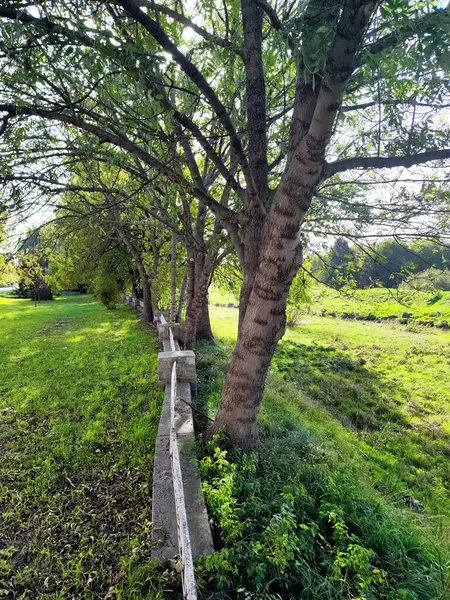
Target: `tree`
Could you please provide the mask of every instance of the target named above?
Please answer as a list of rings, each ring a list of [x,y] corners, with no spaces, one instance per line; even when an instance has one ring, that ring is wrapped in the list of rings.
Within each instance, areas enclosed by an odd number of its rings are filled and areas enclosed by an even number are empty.
[[[13,255],[7,248],[8,241],[6,233],[6,223],[7,219],[5,214],[4,218],[0,218],[0,285],[10,285],[16,282],[17,278],[16,267]]]
[[[346,239],[341,237],[336,239],[334,244],[327,256],[325,262],[325,267],[321,279],[327,284],[338,289],[349,283],[350,278],[352,277],[355,271],[355,266],[356,254],[355,250],[351,247]]]
[[[277,344],[284,332],[286,304],[290,286],[303,260],[302,230],[306,230],[308,214],[334,214],[332,202],[319,194],[325,185],[343,187],[358,178],[354,172],[408,168],[427,163],[438,165],[450,158],[449,135],[444,126],[436,127],[436,116],[447,101],[448,87],[444,74],[448,65],[449,7],[429,9],[427,2],[351,0],[329,4],[319,0],[296,4],[282,2],[277,11],[266,1],[257,0],[201,5],[201,26],[176,8],[146,0],[117,0],[113,3],[67,2],[52,4],[7,2],[0,10],[6,42],[3,60],[7,65],[0,108],[4,115],[1,131],[7,143],[16,147],[26,120],[37,129],[44,120],[94,138],[98,160],[107,160],[100,149],[105,144],[116,149],[113,160],[136,159],[147,170],[147,178],[166,182],[196,200],[191,206],[192,215],[204,209],[213,214],[235,250],[243,276],[240,300],[239,333],[212,433],[224,426],[233,441],[250,448],[256,440],[258,415],[268,368]],[[186,26],[194,32],[190,42],[181,37]],[[346,207],[346,214],[357,216],[359,211]],[[11,164],[3,177],[10,177]]]
[[[53,292],[48,277],[48,258],[47,253],[42,250],[37,243],[32,246],[25,249],[21,252],[17,270],[19,278],[19,291],[23,297],[28,297],[37,302],[51,300],[53,300]]]

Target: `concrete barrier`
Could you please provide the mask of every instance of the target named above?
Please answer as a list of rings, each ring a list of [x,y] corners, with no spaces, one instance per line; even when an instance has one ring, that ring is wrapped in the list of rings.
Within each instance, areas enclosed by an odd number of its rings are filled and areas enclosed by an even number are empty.
[[[153,470],[152,513],[153,526],[152,531],[152,558],[163,562],[180,559],[179,540],[172,459],[170,454],[171,428],[170,422],[172,386],[172,366],[176,361],[176,395],[173,399],[174,403],[174,429],[179,450],[179,459],[190,549],[193,558],[213,553],[214,547],[205,503],[201,490],[201,481],[199,477],[192,410],[191,384],[196,384],[195,354],[191,351],[181,351],[177,338],[178,324],[167,323],[168,311],[156,311],[154,320],[159,332],[163,351],[158,354],[158,375],[160,384],[165,385],[165,394],[156,441]],[[124,301],[138,310],[138,304],[135,299],[129,296],[123,296]],[[195,597],[185,593],[185,598]],[[170,329],[175,334],[170,336]]]
[[[156,545],[152,549],[152,557],[157,560],[165,561],[177,558],[179,553],[177,522],[171,459],[169,452],[170,444],[170,405],[172,389],[172,369],[175,362],[177,371],[176,396],[174,400],[174,419],[176,436],[180,450],[180,462],[186,514],[193,558],[214,552],[214,548],[205,504],[201,491],[201,483],[198,471],[192,411],[191,383],[196,382],[195,363],[195,354],[191,351],[180,351],[178,342],[174,340],[174,351],[169,340],[163,339],[163,351],[158,354],[158,369],[161,383],[165,383],[165,397],[159,425],[155,450],[152,501],[152,519],[153,523],[152,538]]]

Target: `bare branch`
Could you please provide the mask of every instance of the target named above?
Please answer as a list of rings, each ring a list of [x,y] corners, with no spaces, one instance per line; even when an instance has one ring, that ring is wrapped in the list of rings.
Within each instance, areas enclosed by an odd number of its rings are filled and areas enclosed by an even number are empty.
[[[261,8],[266,14],[269,18],[273,27],[276,29],[283,29],[283,26],[274,8],[265,0],[250,0]]]
[[[252,179],[247,158],[239,138],[231,120],[229,113],[203,75],[199,70],[178,48],[171,40],[161,26],[154,20],[140,9],[139,5],[136,0],[118,0],[118,2],[132,18],[141,24],[160,45],[164,50],[171,54],[173,58],[182,70],[204,94],[229,136],[231,144],[246,179],[247,187],[252,188]]]
[[[161,13],[166,15],[185,26],[189,27],[196,33],[208,41],[225,48],[233,47],[234,46],[233,42],[211,33],[196,24],[184,15],[164,5],[156,3],[151,0],[139,0],[139,5],[150,9],[158,13]],[[235,50],[239,53],[241,51]]]
[[[322,179],[326,179],[337,173],[355,169],[377,169],[401,167],[409,168],[413,166],[429,162],[440,161],[450,159],[450,149],[443,149],[420,153],[415,155],[392,157],[365,157],[351,158],[326,164],[324,168]]]

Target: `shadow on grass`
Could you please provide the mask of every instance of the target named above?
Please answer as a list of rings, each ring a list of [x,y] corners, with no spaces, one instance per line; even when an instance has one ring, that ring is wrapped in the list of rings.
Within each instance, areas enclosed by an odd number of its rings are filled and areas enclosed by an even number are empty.
[[[289,341],[282,341],[277,349],[271,366],[285,378],[298,384],[299,389],[305,392],[312,398],[331,410],[345,425],[350,425],[360,430],[373,430],[382,429],[386,423],[393,424],[400,428],[409,428],[409,423],[400,409],[398,401],[392,400],[392,386],[381,380],[376,373],[365,368],[365,359],[355,359],[348,353],[331,346],[307,345]]]
[[[218,583],[228,598],[296,598],[304,600],[341,600],[358,597],[377,598],[393,600],[444,600],[448,588],[445,573],[447,556],[437,538],[429,541],[411,521],[417,516],[403,502],[399,487],[385,502],[372,486],[380,481],[372,476],[372,468],[383,468],[387,480],[398,478],[396,460],[386,454],[371,456],[370,471],[357,440],[358,435],[377,435],[387,427],[394,427],[398,438],[408,431],[409,423],[400,406],[390,400],[389,386],[350,354],[331,346],[305,345],[284,341],[277,350],[268,379],[261,415],[261,441],[257,454],[245,455],[213,442],[206,447],[202,467],[205,494],[221,552],[205,564],[214,566]],[[215,344],[199,343],[196,349],[201,409],[214,416],[232,349],[228,340],[218,339]],[[198,421],[199,430],[208,423]]]
[[[441,534],[450,543],[448,528],[450,517],[450,436],[439,426],[427,421],[421,407],[414,404],[411,391],[399,381],[382,380],[382,375],[367,367],[364,359],[332,345],[303,344],[284,339],[279,345],[271,365],[262,413],[263,435],[279,437],[281,446],[285,432],[299,425],[306,425],[323,436],[341,435],[330,420],[323,427],[317,422],[323,419],[322,407],[351,435],[359,454],[367,459],[373,483],[384,496],[402,505],[401,492],[411,493],[425,504],[425,513],[419,517],[430,528],[443,527]],[[199,386],[201,393],[202,410],[213,416],[218,405],[227,366],[231,356],[231,345],[228,340],[218,340],[216,345],[199,345],[197,351]],[[290,388],[283,388],[281,378]],[[404,403],[396,400],[403,397]]]
[[[0,336],[4,333],[0,354],[2,369],[0,403],[0,500],[1,529],[0,544],[0,595],[17,598],[42,597],[104,598],[108,593],[125,597],[157,597],[160,587],[155,569],[151,562],[151,464],[162,399],[156,380],[157,345],[154,336],[141,326],[128,306],[109,312],[91,299],[71,297],[35,308],[22,300],[0,305],[0,313],[13,316],[0,321]]]

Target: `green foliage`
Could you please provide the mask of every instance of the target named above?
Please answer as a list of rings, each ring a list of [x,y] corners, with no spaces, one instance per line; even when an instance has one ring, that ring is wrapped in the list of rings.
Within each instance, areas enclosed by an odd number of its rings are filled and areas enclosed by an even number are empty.
[[[309,274],[310,265],[307,261],[301,270],[297,273],[290,288],[287,302],[286,313],[286,321],[288,326],[294,326],[298,324],[300,318],[308,309],[312,301],[311,290],[313,283],[313,281]]]
[[[328,285],[337,289],[346,288],[353,283],[353,287],[362,288],[380,286],[394,289],[403,283],[405,288],[409,285],[415,289],[447,289],[439,286],[437,282],[434,288],[431,280],[440,281],[442,286],[449,286],[447,271],[447,266],[450,260],[450,251],[448,247],[440,244],[431,242],[413,243],[402,243],[392,239],[368,246],[351,246],[344,238],[338,238],[332,248],[324,255],[320,261],[315,261],[315,269],[319,279]]]
[[[6,220],[2,218],[0,212],[0,286],[7,286],[17,282],[17,277],[16,266],[11,253],[7,249],[7,238],[5,232],[5,228]]]
[[[36,301],[53,299],[53,293],[47,276],[48,272],[48,258],[39,245],[21,254],[17,270],[19,278],[19,292],[22,297],[28,297]]]
[[[338,238],[326,256],[323,258],[324,264],[320,270],[320,278],[323,282],[332,287],[339,289],[345,286],[348,286],[350,277],[352,276],[356,269],[357,253],[355,249],[350,246],[346,239],[342,238]]]
[[[104,273],[100,273],[94,281],[93,288],[94,293],[105,307],[110,310],[115,309],[120,299],[120,290],[117,281],[114,277],[114,275]]]
[[[447,269],[441,270],[431,267],[407,279],[401,288],[410,288],[425,291],[450,291],[450,271]]]
[[[383,507],[376,498],[371,498],[349,470],[339,467],[335,457],[317,449],[322,445],[298,425],[285,423],[276,428],[272,425],[265,431],[264,442],[258,453],[247,456],[225,450],[217,439],[208,445],[207,453],[201,464],[204,490],[210,512],[219,530],[223,547],[215,556],[202,558],[199,569],[202,578],[208,573],[224,591],[242,600],[250,595],[261,599],[286,598],[309,598],[313,592],[316,599],[414,598],[417,592],[424,599],[444,598],[440,569],[426,544],[399,514]],[[417,549],[410,556],[402,555],[402,547],[412,545]],[[427,579],[427,585],[421,585],[420,577]]]

